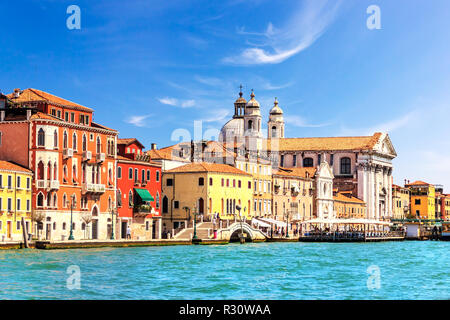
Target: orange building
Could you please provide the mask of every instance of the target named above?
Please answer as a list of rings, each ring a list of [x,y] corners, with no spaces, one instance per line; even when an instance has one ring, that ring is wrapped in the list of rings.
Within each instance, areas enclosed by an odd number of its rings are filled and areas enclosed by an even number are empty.
[[[4,110],[0,108],[0,159],[13,161],[28,168],[34,173],[32,206],[33,210],[33,218],[36,228],[34,233],[46,239],[60,240],[69,238],[71,231],[75,239],[110,239],[114,211],[116,200],[116,153],[117,131],[93,122],[93,110],[89,108],[36,89],[15,89],[13,93],[8,95]]]
[[[416,181],[411,183],[405,184],[405,187],[410,189],[410,197],[411,215],[417,218],[435,220],[435,186],[431,184],[421,181]]]

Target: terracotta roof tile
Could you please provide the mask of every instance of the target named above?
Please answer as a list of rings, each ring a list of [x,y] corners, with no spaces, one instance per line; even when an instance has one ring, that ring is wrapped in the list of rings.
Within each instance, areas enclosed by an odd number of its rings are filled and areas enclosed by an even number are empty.
[[[92,109],[73,102],[43,91],[31,88],[21,90],[19,97],[14,97],[14,93],[8,94],[7,97],[12,101],[18,103],[22,103],[40,101],[44,101],[46,102],[64,106],[70,108],[75,108],[90,112],[92,112]]]
[[[379,140],[382,134],[378,132],[371,136],[340,137],[329,137],[307,138],[284,138],[278,139],[278,147],[279,151],[291,151],[302,150],[306,151],[351,150],[363,150],[372,149]],[[266,139],[267,149],[271,150],[271,139]],[[275,139],[274,142],[274,148],[277,143]]]
[[[250,174],[229,165],[224,164],[220,164],[201,162],[197,162],[195,163],[191,163],[166,171],[166,173],[174,173],[197,172],[214,172],[221,173],[238,174],[242,175],[251,176]]]
[[[336,201],[352,203],[363,204],[365,205],[365,202],[362,200],[349,194],[350,195],[345,195],[341,193],[338,193],[332,197]]]
[[[407,186],[430,186],[430,184],[419,180],[417,181],[415,181],[411,183],[404,185]]]
[[[32,171],[28,169],[14,163],[2,160],[0,160],[0,170],[6,170],[23,172],[27,173],[31,173]]]
[[[315,173],[316,173],[317,169],[313,167],[293,168],[286,168],[280,167],[279,169],[273,172],[273,176],[274,175],[293,176],[306,178],[308,173],[309,178],[310,178],[314,177]]]

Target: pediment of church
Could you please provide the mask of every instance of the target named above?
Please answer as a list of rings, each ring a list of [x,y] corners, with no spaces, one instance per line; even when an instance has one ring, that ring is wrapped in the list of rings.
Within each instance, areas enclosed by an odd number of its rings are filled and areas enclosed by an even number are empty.
[[[327,178],[334,179],[334,176],[331,168],[327,161],[325,161],[321,163],[317,171],[316,176],[318,178]]]
[[[391,139],[390,139],[388,134],[383,134],[375,145],[374,147],[374,151],[378,152],[378,153],[392,157],[396,157],[398,155],[397,154],[393,146]]]

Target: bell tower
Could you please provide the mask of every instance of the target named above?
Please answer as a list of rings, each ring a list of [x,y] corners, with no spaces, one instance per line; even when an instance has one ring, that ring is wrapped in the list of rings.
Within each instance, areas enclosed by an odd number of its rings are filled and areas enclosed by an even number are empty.
[[[267,134],[268,139],[277,138],[284,138],[284,122],[283,113],[282,109],[278,106],[278,102],[277,98],[275,98],[274,105],[272,109],[271,109],[269,113],[268,130],[268,136]]]

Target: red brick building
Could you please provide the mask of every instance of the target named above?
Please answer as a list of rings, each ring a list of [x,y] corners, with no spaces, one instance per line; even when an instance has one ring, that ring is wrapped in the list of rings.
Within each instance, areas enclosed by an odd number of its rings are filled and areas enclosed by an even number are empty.
[[[144,146],[136,139],[132,138],[130,139],[118,139],[117,146],[117,203],[119,222],[118,236],[121,238],[126,238],[128,225],[131,230],[131,237],[134,239],[159,239],[161,232],[161,212],[160,208],[161,190],[161,165],[151,161],[150,157],[143,152]]]
[[[115,172],[117,131],[93,122],[93,109],[36,89],[15,89],[13,93],[6,96],[0,104],[0,147],[0,159],[14,162],[30,169],[34,174],[32,190],[33,223],[41,229],[39,233],[46,239],[58,240],[67,239],[70,234],[72,216],[72,232],[75,239],[110,239],[112,218],[115,209],[116,197]],[[34,235],[38,234],[38,230],[33,230]]]

